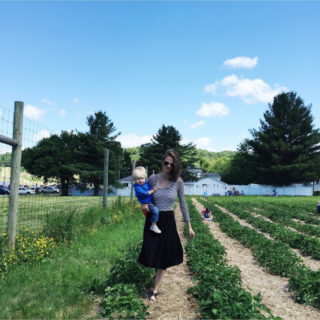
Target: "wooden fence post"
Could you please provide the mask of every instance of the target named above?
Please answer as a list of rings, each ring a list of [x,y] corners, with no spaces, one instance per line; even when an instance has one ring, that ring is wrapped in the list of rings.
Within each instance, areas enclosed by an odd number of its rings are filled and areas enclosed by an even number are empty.
[[[104,180],[103,197],[103,209],[105,210],[107,207],[108,188],[108,175],[109,157],[109,151],[110,150],[106,149],[104,151],[104,177],[103,182]]]
[[[133,199],[133,192],[134,194],[133,189],[134,191],[133,184],[134,184],[133,171],[135,168],[136,163],[134,160],[132,163],[132,168],[131,183],[131,193],[130,200],[132,203]]]
[[[15,248],[16,232],[17,219],[18,205],[19,187],[20,177],[21,159],[22,143],[23,121],[23,110],[24,106],[23,102],[16,101],[15,104],[14,113],[13,134],[13,138],[18,144],[12,147],[11,175],[10,180],[10,195],[9,199],[8,222],[8,227],[7,231],[8,235],[8,245],[10,250]]]

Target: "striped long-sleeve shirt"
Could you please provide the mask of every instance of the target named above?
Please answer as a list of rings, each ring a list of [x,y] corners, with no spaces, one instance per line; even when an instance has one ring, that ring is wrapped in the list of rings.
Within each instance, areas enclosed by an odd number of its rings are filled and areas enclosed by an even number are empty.
[[[183,180],[179,177],[176,182],[173,181],[168,187],[162,188],[158,186],[158,180],[159,174],[156,174],[149,177],[148,182],[151,187],[157,186],[157,191],[153,194],[154,204],[158,207],[159,211],[170,211],[174,209],[174,204],[176,200],[177,196],[178,196],[181,211],[186,222],[190,221],[188,209],[186,204],[184,192],[184,187]]]

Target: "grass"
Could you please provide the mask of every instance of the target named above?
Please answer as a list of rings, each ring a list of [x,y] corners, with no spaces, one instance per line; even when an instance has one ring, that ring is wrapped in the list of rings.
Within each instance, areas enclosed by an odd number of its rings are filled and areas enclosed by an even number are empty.
[[[71,196],[48,195],[34,195],[28,196],[24,195],[19,197],[18,216],[18,226],[23,226],[35,230],[41,229],[44,224],[46,216],[52,214],[63,211],[67,209],[72,209],[77,212],[82,212],[91,207],[96,206],[102,206],[102,196],[77,196],[69,197]],[[0,196],[0,232],[5,230],[7,226],[8,206],[9,200],[9,196]],[[108,197],[108,205],[114,201],[116,197]]]
[[[84,236],[76,240],[69,246],[62,246],[56,248],[51,258],[46,259],[39,265],[26,265],[18,266],[8,274],[6,278],[0,281],[0,318],[7,318],[11,319],[22,318],[28,319],[35,318],[41,319],[54,318],[79,318],[92,309],[93,303],[93,295],[89,292],[104,282],[108,275],[110,267],[120,254],[119,250],[125,248],[129,243],[139,241],[142,236],[143,222],[144,218],[142,214],[132,215],[132,216],[118,224],[114,224],[108,227],[101,229],[90,228]]]

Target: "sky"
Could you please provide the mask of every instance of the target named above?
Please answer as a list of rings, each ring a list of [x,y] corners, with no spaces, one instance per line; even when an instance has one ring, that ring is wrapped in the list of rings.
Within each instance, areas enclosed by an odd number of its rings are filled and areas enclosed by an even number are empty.
[[[264,113],[275,96],[281,92],[294,91],[303,99],[306,105],[312,104],[315,129],[320,127],[320,95],[319,84],[320,58],[320,2],[314,1],[141,1],[78,1],[26,1],[9,2],[0,0],[0,107],[13,109],[14,101],[24,101],[25,117],[58,133],[64,130],[88,131],[87,117],[97,111],[103,110],[121,133],[118,139],[124,147],[133,147],[150,141],[162,125],[173,125],[183,137],[183,143],[192,142],[199,148],[217,152],[236,149],[243,139],[250,137],[249,129],[258,129]]]

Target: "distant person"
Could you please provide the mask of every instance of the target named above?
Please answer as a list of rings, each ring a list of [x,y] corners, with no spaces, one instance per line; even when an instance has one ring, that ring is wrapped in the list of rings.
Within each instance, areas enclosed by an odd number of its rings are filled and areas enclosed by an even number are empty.
[[[317,207],[317,213],[320,213],[320,202],[318,202]]]
[[[204,200],[207,201],[207,192],[205,191],[203,195],[204,196]]]
[[[135,195],[138,199],[141,204],[147,204],[148,208],[151,213],[151,223],[150,230],[158,234],[162,231],[158,228],[157,223],[159,219],[159,211],[157,207],[153,204],[153,200],[152,195],[157,189],[155,185],[152,189],[146,181],[147,176],[146,171],[144,167],[139,166],[134,169],[133,175],[135,182],[133,186],[135,190]]]
[[[212,221],[212,217],[211,212],[209,209],[210,208],[205,208],[202,210],[203,218],[205,221]]]
[[[277,197],[277,191],[275,187],[273,190],[273,196]]]

